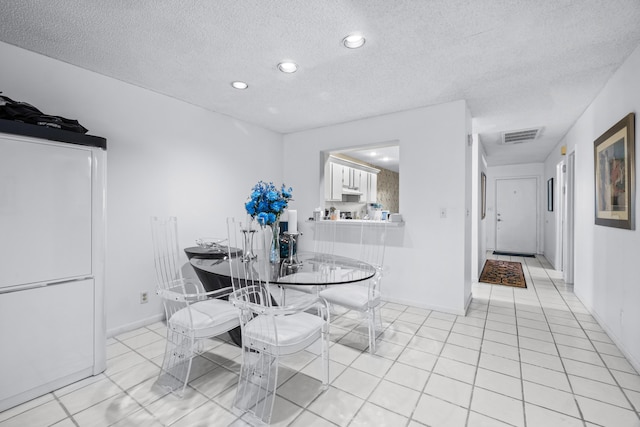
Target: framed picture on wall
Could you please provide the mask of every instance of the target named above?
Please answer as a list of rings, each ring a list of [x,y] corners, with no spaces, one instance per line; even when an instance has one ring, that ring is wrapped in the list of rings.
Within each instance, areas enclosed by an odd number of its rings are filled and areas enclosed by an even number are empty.
[[[630,113],[594,141],[595,212],[595,224],[612,227],[635,230],[635,205],[635,113]]]
[[[554,197],[553,193],[554,185],[554,178],[550,178],[547,182],[547,210],[551,212],[553,211],[553,203]]]
[[[481,219],[484,219],[486,215],[486,176],[484,172],[481,172]]]

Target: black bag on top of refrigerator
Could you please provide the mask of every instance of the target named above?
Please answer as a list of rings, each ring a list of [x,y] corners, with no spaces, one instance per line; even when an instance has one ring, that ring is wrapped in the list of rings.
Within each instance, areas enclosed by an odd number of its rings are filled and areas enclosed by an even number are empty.
[[[89,131],[81,125],[77,120],[68,119],[60,116],[54,116],[45,114],[35,107],[25,102],[18,102],[6,96],[0,95],[0,119],[16,121],[80,133],[86,133]]]

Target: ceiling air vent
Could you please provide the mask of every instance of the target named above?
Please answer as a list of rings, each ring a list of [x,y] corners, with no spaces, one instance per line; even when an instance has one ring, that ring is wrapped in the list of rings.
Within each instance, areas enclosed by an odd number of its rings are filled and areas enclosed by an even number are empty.
[[[541,128],[534,128],[536,129],[517,130],[519,131],[504,132],[502,136],[502,144],[516,144],[531,141],[536,139],[539,135],[541,131]]]

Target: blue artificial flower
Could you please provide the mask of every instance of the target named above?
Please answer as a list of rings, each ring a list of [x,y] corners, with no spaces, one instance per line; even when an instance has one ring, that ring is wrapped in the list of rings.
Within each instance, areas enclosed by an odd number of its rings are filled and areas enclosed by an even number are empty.
[[[256,214],[255,205],[254,201],[252,200],[245,203],[245,208],[248,214],[252,216],[253,216]]]
[[[272,202],[278,200],[280,196],[277,191],[269,190],[268,192],[267,190],[266,196],[267,200],[271,201]]]
[[[271,182],[267,183],[259,181],[252,189],[249,199],[245,203],[245,210],[252,217],[257,219],[260,224],[265,225],[269,225],[276,222],[292,198],[292,187],[286,188],[283,183],[280,190]]]
[[[260,212],[257,216],[257,220],[259,224],[264,225],[265,225],[269,224],[268,220],[269,220],[268,214],[264,212]]]
[[[285,202],[282,200],[277,200],[273,202],[272,202],[270,206],[272,211],[280,213],[283,211],[284,207],[286,207],[286,202]]]

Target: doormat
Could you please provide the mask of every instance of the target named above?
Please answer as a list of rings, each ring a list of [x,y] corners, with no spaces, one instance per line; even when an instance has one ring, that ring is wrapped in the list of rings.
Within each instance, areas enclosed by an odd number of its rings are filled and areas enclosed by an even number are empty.
[[[511,256],[526,257],[535,258],[535,254],[527,253],[510,252],[500,251],[495,251],[494,249],[493,254],[496,255],[502,255]]]
[[[485,264],[479,280],[480,282],[525,288],[527,287],[521,263],[519,262],[515,262],[495,260],[487,260]]]

